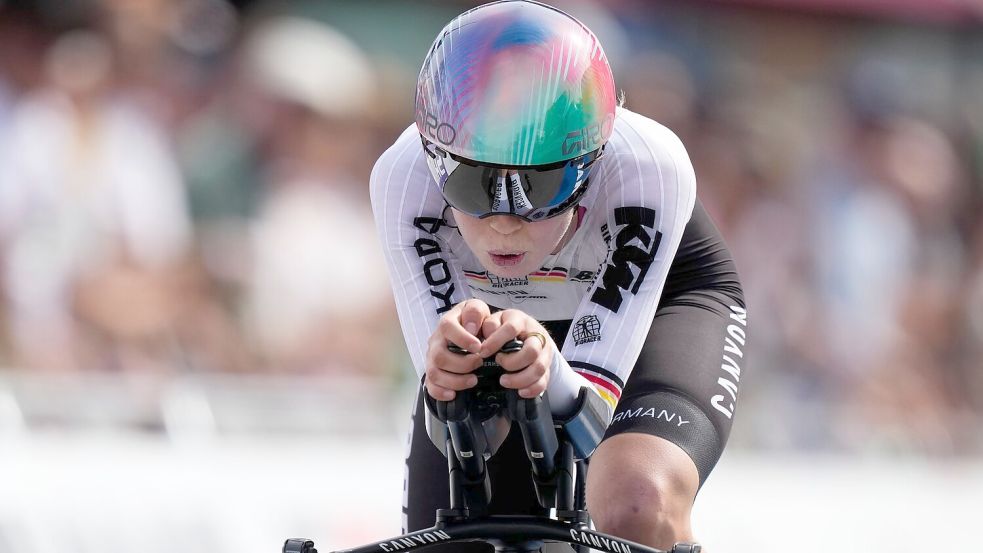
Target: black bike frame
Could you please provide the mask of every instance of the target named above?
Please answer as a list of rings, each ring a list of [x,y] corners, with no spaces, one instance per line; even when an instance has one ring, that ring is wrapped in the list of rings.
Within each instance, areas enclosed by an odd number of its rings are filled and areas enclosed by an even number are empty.
[[[545,542],[557,542],[590,547],[600,551],[615,553],[664,553],[659,550],[591,530],[586,527],[562,521],[537,517],[501,516],[489,516],[481,519],[449,522],[436,525],[432,528],[411,533],[357,548],[339,551],[335,553],[370,553],[408,551],[431,545],[478,541],[490,543],[500,552],[538,552]]]

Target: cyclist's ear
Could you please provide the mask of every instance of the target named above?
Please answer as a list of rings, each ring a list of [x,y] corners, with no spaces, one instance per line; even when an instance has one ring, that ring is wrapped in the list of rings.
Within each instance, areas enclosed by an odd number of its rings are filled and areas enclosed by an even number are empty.
[[[461,325],[470,333],[479,338],[485,319],[489,317],[490,313],[490,309],[486,303],[477,299],[470,299],[465,301],[462,307],[460,318]]]

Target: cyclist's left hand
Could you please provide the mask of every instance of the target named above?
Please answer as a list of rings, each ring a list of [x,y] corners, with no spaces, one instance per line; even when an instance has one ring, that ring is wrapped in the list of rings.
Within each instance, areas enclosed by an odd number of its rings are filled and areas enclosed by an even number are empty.
[[[523,340],[524,344],[520,351],[512,353],[498,353],[494,359],[508,373],[501,376],[500,383],[505,388],[516,389],[521,397],[532,398],[542,394],[546,389],[550,378],[549,369],[552,363],[555,349],[552,339],[544,327],[534,318],[519,310],[509,309],[492,314],[485,318],[482,327],[482,335],[485,337],[481,345],[480,355],[485,358],[500,350],[506,342],[516,338]]]

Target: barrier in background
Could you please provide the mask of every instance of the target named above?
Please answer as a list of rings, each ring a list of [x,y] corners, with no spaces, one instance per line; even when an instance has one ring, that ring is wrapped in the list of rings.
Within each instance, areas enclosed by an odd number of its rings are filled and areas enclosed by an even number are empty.
[[[175,443],[160,437],[90,433],[26,435],[0,443],[0,553],[81,553],[136,549],[150,553],[274,553],[286,536],[302,535],[316,539],[319,546],[341,549],[399,533],[404,448],[397,438],[375,436],[293,440],[278,438],[227,438],[196,443]],[[699,538],[712,550],[817,553],[831,550],[917,552],[935,543],[968,544],[977,538],[978,507],[983,501],[983,469],[978,462],[941,464],[801,456],[765,456],[729,451],[697,500],[694,524]]]

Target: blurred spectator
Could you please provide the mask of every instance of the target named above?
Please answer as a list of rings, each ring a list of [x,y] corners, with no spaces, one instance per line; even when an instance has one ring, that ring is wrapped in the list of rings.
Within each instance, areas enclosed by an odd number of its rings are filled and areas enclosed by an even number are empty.
[[[294,16],[275,16],[259,21],[243,40],[235,95],[219,99],[189,125],[188,139],[195,143],[217,137],[201,159],[195,148],[188,148],[187,164],[193,170],[194,195],[206,264],[216,278],[243,292],[243,324],[265,365],[274,370],[390,373],[396,323],[365,185],[375,155],[371,121],[376,78],[365,54],[349,40],[323,23]],[[219,190],[238,189],[239,201],[223,207]],[[249,133],[244,141],[237,128]],[[239,181],[227,180],[235,176],[246,177]]]
[[[180,124],[183,119],[197,108],[211,81],[220,73],[222,56],[230,47],[236,35],[238,21],[235,9],[227,0],[95,0],[100,23],[115,45],[117,58],[117,87],[125,90],[169,130]]]
[[[86,3],[16,2],[18,10],[0,0],[0,270],[2,274],[0,361],[30,369],[48,367],[209,370],[409,375],[368,203],[367,178],[373,161],[411,121],[413,85],[421,56],[440,26],[464,7],[458,0],[400,1],[97,0]],[[558,5],[581,17],[600,34],[629,108],[651,116],[681,136],[695,164],[700,197],[734,251],[753,323],[742,409],[732,440],[761,447],[943,454],[981,453],[983,406],[983,224],[978,217],[983,204],[983,68],[964,30],[842,18],[708,3],[659,3],[558,0]],[[83,23],[96,31],[64,32]]]
[[[186,254],[190,230],[185,209],[182,183],[165,135],[153,122],[113,90],[114,52],[105,37],[92,31],[75,31],[62,36],[45,52],[45,86],[24,96],[14,107],[0,163],[0,234],[5,252],[3,283],[18,362],[26,366],[74,368],[112,364],[110,353],[93,351],[81,337],[86,331],[115,334],[91,308],[107,301],[122,308],[129,315],[154,318],[169,302],[151,299],[161,291],[153,283],[140,280],[159,278]],[[118,270],[130,273],[129,287],[116,287],[103,280],[118,276]],[[74,320],[73,315],[92,326],[86,330]],[[160,321],[146,322],[158,332]],[[99,300],[86,300],[87,293],[99,295]]]
[[[365,160],[375,157],[367,123],[373,104],[376,80],[367,58],[353,43],[326,25],[300,18],[282,17],[268,20],[255,29],[246,46],[247,66],[257,85],[276,106],[279,116],[275,119],[266,158],[264,199],[252,231],[255,259],[249,296],[251,326],[274,365],[289,369],[387,373],[390,353],[383,345],[392,339],[393,315],[386,273],[367,198]],[[288,59],[300,63],[285,64]]]
[[[845,134],[842,143],[841,159],[833,159],[823,165],[829,169],[818,175],[812,188],[818,198],[814,241],[821,286],[821,301],[828,315],[827,330],[833,370],[839,368],[852,372],[869,367],[899,342],[899,316],[906,289],[906,280],[916,263],[917,231],[913,217],[904,201],[886,178],[882,151],[887,130],[880,121],[857,124]]]
[[[978,219],[974,229],[975,247],[973,254],[973,268],[966,279],[967,297],[959,324],[966,325],[962,335],[963,341],[960,348],[963,358],[959,366],[965,376],[964,389],[967,400],[966,407],[970,413],[983,413],[983,373],[980,369],[979,360],[983,358],[983,219]],[[976,443],[977,447],[983,447],[983,444]],[[983,439],[977,436],[977,443]]]
[[[687,67],[677,58],[666,52],[644,51],[636,54],[623,66],[629,69],[623,72],[623,76],[618,82],[625,95],[626,106],[631,110],[649,115],[676,133],[687,145],[697,138],[694,126],[697,121],[698,96],[694,80]]]
[[[9,84],[3,79],[3,75],[0,73],[0,137],[8,126],[9,114],[12,108],[14,94]]]

